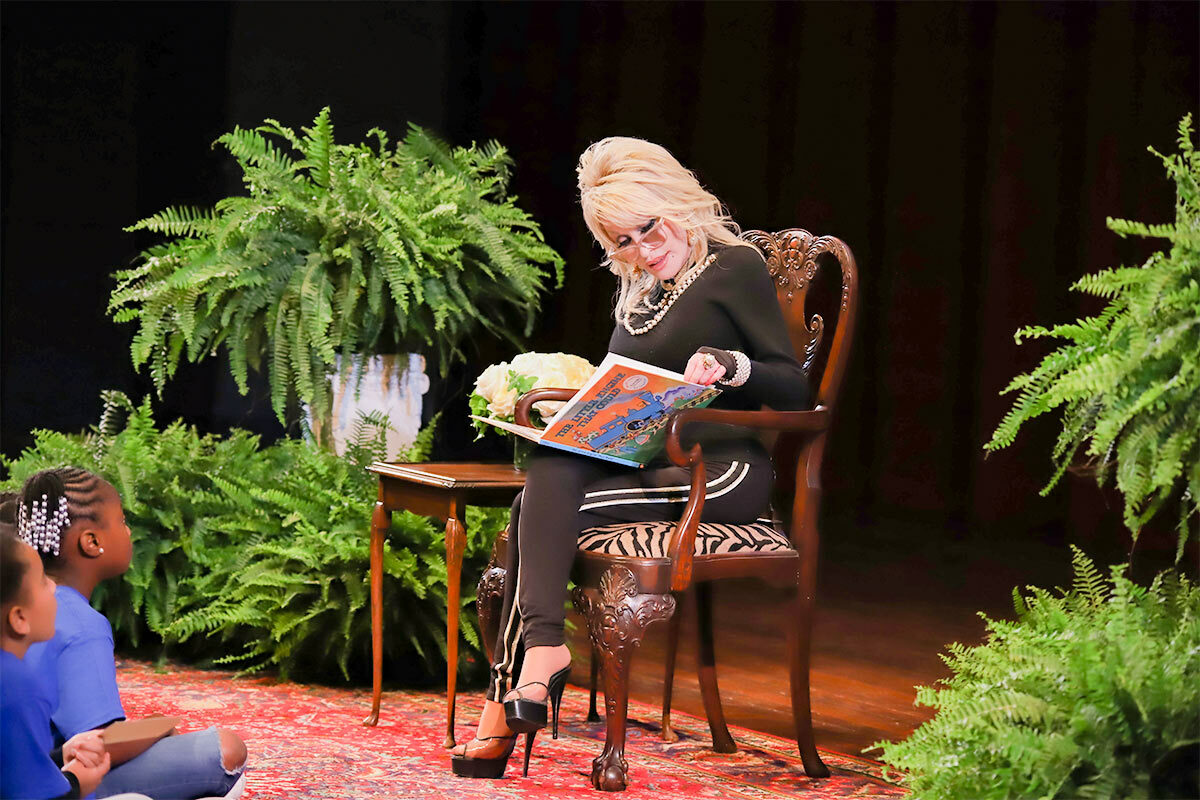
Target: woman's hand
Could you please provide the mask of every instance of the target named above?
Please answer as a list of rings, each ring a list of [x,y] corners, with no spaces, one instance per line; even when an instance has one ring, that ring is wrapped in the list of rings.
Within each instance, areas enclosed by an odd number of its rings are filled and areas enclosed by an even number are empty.
[[[77,734],[66,741],[62,748],[63,762],[67,763],[75,759],[88,768],[94,768],[101,763],[106,753],[101,730],[97,729]]]
[[[104,776],[108,773],[111,767],[111,756],[105,751],[102,759],[94,766],[88,766],[78,757],[66,763],[62,771],[73,773],[80,785],[81,796],[85,797],[93,793],[99,785]]]
[[[688,382],[704,385],[711,385],[725,376],[726,370],[711,353],[698,351],[690,357],[684,372],[684,377]]]

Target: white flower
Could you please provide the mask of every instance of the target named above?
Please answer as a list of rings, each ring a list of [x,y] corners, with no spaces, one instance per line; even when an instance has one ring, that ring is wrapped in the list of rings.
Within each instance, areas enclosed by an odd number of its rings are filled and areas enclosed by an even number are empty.
[[[524,353],[515,357],[509,368],[519,374],[535,377],[536,381],[533,388],[561,388],[578,389],[590,378],[595,369],[587,360],[575,355],[560,353],[545,354],[541,353]],[[543,401],[533,407],[546,420],[559,410],[563,404],[561,401]]]
[[[481,373],[475,383],[475,393],[491,401],[499,391],[502,391],[508,380],[507,374],[509,367],[508,361],[490,366]]]
[[[518,393],[509,386],[509,371],[520,375],[535,378],[533,388],[544,388],[548,387],[578,389],[590,378],[596,368],[585,359],[571,354],[530,352],[517,355],[511,362],[503,362],[489,366],[476,380],[474,392],[488,400],[488,412],[498,418],[512,418]],[[559,401],[543,401],[534,407],[545,420],[554,414],[563,404]]]
[[[507,361],[489,366],[478,378],[475,385],[475,392],[489,401],[488,412],[493,416],[499,418],[511,418],[517,397],[515,390],[508,388],[510,366]]]

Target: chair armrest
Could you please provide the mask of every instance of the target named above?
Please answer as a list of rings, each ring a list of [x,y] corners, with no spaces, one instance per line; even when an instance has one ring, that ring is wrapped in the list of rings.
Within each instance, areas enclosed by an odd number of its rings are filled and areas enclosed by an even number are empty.
[[[668,422],[666,438],[666,453],[673,464],[690,469],[690,491],[684,511],[667,547],[667,551],[671,559],[671,586],[673,591],[684,591],[690,585],[694,553],[694,543],[705,499],[706,484],[702,448],[698,443],[685,452],[680,439],[682,428],[691,423],[711,423],[770,430],[817,433],[828,429],[830,416],[828,409],[820,406],[812,411],[740,411],[702,408],[681,410],[672,413]]]
[[[561,388],[547,388],[536,388],[523,394],[516,400],[514,415],[516,423],[528,427],[536,427],[532,424],[530,413],[534,404],[538,402],[551,400],[562,401],[569,400],[576,395],[578,390]]]
[[[704,408],[686,409],[673,412],[667,426],[666,443],[666,452],[671,461],[679,466],[688,466],[689,461],[681,446],[680,437],[683,427],[692,423],[710,423],[752,428],[793,432],[819,432],[828,428],[831,414],[827,408],[819,406],[815,410],[801,411],[740,411]]]

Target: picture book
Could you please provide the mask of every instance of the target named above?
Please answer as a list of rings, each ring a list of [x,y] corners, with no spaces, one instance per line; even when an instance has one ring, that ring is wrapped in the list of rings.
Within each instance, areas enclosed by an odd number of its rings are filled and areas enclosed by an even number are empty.
[[[636,467],[643,466],[656,456],[664,446],[666,425],[671,411],[706,406],[721,392],[719,388],[686,382],[682,375],[631,359],[609,353],[586,384],[549,421],[545,429],[527,427],[492,418],[472,417],[543,445]]]
[[[141,719],[116,721],[102,730],[102,738],[106,751],[110,754],[114,767],[139,755],[160,739],[170,734],[181,721],[179,717],[153,716]]]

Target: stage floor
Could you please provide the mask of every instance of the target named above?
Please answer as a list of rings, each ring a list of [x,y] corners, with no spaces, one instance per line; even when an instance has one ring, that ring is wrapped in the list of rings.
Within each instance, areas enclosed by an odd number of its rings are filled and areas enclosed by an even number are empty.
[[[812,700],[816,743],[822,748],[857,755],[877,741],[902,739],[933,713],[930,709],[914,707],[915,687],[949,675],[939,656],[948,642],[980,643],[986,630],[978,611],[994,617],[1012,617],[1012,588],[1017,585],[1062,586],[1071,581],[1069,546],[1019,538],[955,540],[948,532],[912,525],[827,525],[822,544],[812,670]],[[715,595],[717,670],[727,723],[782,736],[793,736],[786,654],[786,616],[773,590],[752,582],[718,584]],[[656,706],[660,705],[666,627],[652,628],[634,660],[631,697]],[[687,608],[680,643],[673,707],[702,717],[704,713],[696,676],[694,617]],[[572,681],[585,686],[590,649],[581,617],[571,614],[576,627],[569,637],[580,666],[572,672]],[[1152,553],[1146,560],[1169,563],[1170,556]]]

